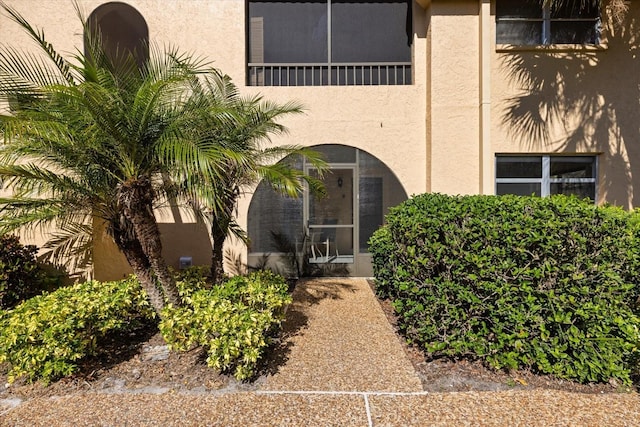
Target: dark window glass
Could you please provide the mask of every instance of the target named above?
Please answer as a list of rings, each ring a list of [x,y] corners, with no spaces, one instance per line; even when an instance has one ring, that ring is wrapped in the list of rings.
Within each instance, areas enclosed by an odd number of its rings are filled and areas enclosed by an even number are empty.
[[[509,194],[523,196],[529,196],[533,195],[537,196],[541,196],[541,183],[498,183],[496,195],[504,195]]]
[[[301,247],[302,233],[306,228],[319,253],[339,253],[340,256],[353,255],[354,247],[360,254],[368,252],[368,241],[371,236],[383,223],[388,210],[407,199],[407,194],[398,180],[389,168],[374,156],[354,148],[340,145],[323,145],[310,148],[324,153],[335,162],[355,162],[357,150],[358,168],[332,169],[323,178],[329,194],[327,198],[317,200],[313,197],[308,201],[309,213],[308,223],[303,225],[303,198],[294,199],[285,197],[272,190],[264,181],[256,189],[249,208],[247,230],[251,241],[250,252],[280,252],[273,238],[272,232]],[[292,161],[295,167],[302,168],[301,159],[288,157],[283,161]],[[353,219],[358,221],[359,236],[353,237]],[[354,198],[354,185],[357,179],[358,185],[357,198]],[[353,204],[354,200],[358,203],[357,218]],[[329,239],[330,247],[322,244]],[[315,176],[315,171],[311,168],[310,173]]]
[[[122,65],[126,63],[129,55],[133,56],[139,68],[142,68],[149,58],[148,29],[145,19],[135,8],[122,3],[114,2],[101,5],[92,12],[87,21],[89,31],[94,35],[99,35],[104,50],[111,61],[116,65]],[[92,54],[86,50],[87,55]]]
[[[536,0],[498,0],[496,7],[496,42],[500,44],[520,44],[525,45],[548,44],[595,44],[599,42],[599,30],[600,0],[569,0],[546,6],[544,1]]]
[[[586,1],[576,0],[567,0],[563,2],[555,2],[559,4],[551,5],[550,12],[551,19],[598,19],[600,11],[599,2],[591,0]]]
[[[286,242],[294,245],[301,242],[304,231],[302,213],[302,199],[285,197],[275,191],[263,181],[258,187],[251,202],[250,209],[251,219],[248,224],[248,232],[251,239],[250,252],[276,252],[287,251],[284,247]],[[259,214],[251,215],[252,211]]]
[[[383,224],[385,216],[390,208],[399,204],[407,199],[407,195],[402,186],[391,170],[379,160],[366,152],[359,151],[359,193],[358,197],[359,209],[359,248],[362,253],[368,252],[368,242],[373,233]]]
[[[500,22],[496,29],[497,33],[496,34],[498,44],[515,44],[532,45],[539,44],[542,39],[542,25],[540,21],[503,21],[505,22]]]
[[[408,4],[407,0],[395,1],[356,1],[334,0],[332,4],[332,42],[332,62],[407,62],[411,60],[410,47],[407,31]]]
[[[551,183],[550,188],[550,193],[554,194],[575,195],[580,198],[588,198],[595,201],[595,183]]]
[[[547,156],[501,156],[496,158],[496,194],[501,195],[507,194],[544,196],[558,194],[576,195],[581,198],[589,198],[594,201],[596,200],[597,168],[597,158],[593,156]]]
[[[524,18],[533,19],[537,18],[541,19],[543,10],[542,5],[543,2],[539,0],[527,0],[521,1],[507,0],[497,1],[496,12],[498,17],[505,18]]]
[[[413,39],[411,4],[408,0],[313,0],[307,1],[279,0],[250,0],[249,4],[248,33],[248,84],[262,86],[371,85],[411,85],[411,44]]]
[[[251,1],[249,7],[249,40],[250,62],[259,63],[320,63],[327,62],[328,47],[327,30],[327,1]]]
[[[550,157],[550,178],[595,178],[595,158],[591,157],[577,157],[573,158],[561,157]]]
[[[330,169],[321,179],[316,170],[310,170],[309,175],[323,182],[325,189],[325,193],[321,198],[310,194],[309,203],[309,224],[332,225],[338,224],[343,225],[349,225],[353,224],[354,218],[353,199],[354,181],[354,173],[352,169]]]
[[[542,157],[497,157],[496,172],[496,178],[542,178]]]
[[[553,44],[596,44],[598,41],[598,31],[593,21],[553,21],[550,23],[551,33],[551,37],[550,42]]]
[[[328,144],[326,145],[314,146],[313,150],[320,152],[324,155],[324,160],[329,163],[356,163],[356,149],[352,147],[342,145],[332,144]]]

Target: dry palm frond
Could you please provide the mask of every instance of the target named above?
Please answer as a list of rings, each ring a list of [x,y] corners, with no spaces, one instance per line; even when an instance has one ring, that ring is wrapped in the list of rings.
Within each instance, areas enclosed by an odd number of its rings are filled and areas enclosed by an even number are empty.
[[[629,9],[630,1],[626,0],[610,0],[607,6],[610,14],[614,21],[618,24],[622,23]]]
[[[583,8],[588,6],[593,7],[597,7],[600,3],[606,8],[607,14],[613,19],[615,23],[620,24],[622,23],[629,9],[630,1],[628,0],[603,0],[605,1],[597,0],[544,0],[544,4],[547,6],[554,6],[558,7],[567,5],[570,6]]]

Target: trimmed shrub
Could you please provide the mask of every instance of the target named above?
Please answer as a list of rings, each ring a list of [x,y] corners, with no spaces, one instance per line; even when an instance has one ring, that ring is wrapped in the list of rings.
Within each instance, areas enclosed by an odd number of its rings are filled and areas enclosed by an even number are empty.
[[[632,362],[638,355],[640,320],[637,315],[639,254],[638,216],[613,207],[600,207],[572,197],[556,196],[547,198],[504,196],[450,196],[424,193],[393,209],[387,219],[388,224],[376,232],[370,240],[379,297],[391,299],[400,318],[399,327],[409,341],[421,346],[433,357],[481,359],[497,369],[525,368],[581,382],[604,382],[613,378],[629,384]]]
[[[105,283],[92,281],[58,289],[54,292],[29,299],[12,310],[0,312],[0,363],[7,362],[11,365],[8,377],[9,383],[24,375],[29,382],[38,379],[46,384],[55,379],[72,374],[77,370],[77,361],[86,356],[96,354],[98,340],[109,332],[131,329],[145,318],[149,319],[153,317],[153,312],[148,303],[146,294],[133,277],[125,280]]]
[[[36,258],[37,248],[32,245],[22,245],[16,236],[8,235],[2,235],[0,238],[0,308],[5,309],[14,307],[19,303],[25,300],[41,293],[49,287],[46,275],[37,263]]]
[[[232,372],[238,380],[250,379],[254,374],[257,363],[270,341],[270,336],[283,320],[286,306],[292,302],[288,290],[288,285],[283,277],[265,271],[231,278],[222,284],[211,289],[199,289],[191,283],[178,282],[185,303],[184,307],[169,307],[164,311],[160,325],[160,329],[167,343],[174,350],[185,351],[197,346],[201,346],[208,352],[207,365],[219,370]]]

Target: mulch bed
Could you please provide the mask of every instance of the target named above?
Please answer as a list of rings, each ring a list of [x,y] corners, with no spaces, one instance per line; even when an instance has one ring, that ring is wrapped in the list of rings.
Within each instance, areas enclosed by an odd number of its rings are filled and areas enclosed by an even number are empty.
[[[207,392],[217,390],[254,390],[265,380],[267,373],[277,371],[277,367],[271,364],[285,363],[280,358],[267,356],[259,376],[252,382],[238,383],[231,376],[219,373],[207,366],[204,353],[198,349],[182,353],[170,352],[166,358],[155,358],[149,355],[164,344],[155,324],[150,324],[132,333],[109,336],[101,345],[102,350],[98,355],[82,360],[78,374],[53,383],[46,387],[39,383],[30,384],[21,379],[8,386],[5,367],[0,366],[0,399],[15,398],[26,399],[44,396],[61,396],[83,391],[104,391],[108,392],[137,391],[160,391],[167,389],[182,391]],[[420,377],[425,391],[436,392],[487,391],[527,389],[548,389],[582,393],[608,393],[637,391],[638,382],[632,387],[624,387],[616,383],[583,385],[526,371],[504,372],[487,368],[482,363],[463,360],[457,361],[440,359],[430,360],[418,349],[408,345],[399,337],[408,356]],[[380,301],[380,305],[392,326],[396,327],[396,317],[389,301]]]

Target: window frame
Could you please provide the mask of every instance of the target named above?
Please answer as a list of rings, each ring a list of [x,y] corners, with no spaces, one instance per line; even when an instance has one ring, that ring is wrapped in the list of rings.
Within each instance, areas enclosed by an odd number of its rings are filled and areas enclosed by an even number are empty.
[[[377,60],[373,62],[351,61],[346,62],[334,60],[332,45],[334,41],[332,17],[333,13],[333,3],[340,3],[336,0],[322,0],[326,5],[327,36],[326,57],[324,61],[309,63],[283,62],[252,62],[253,48],[251,31],[255,28],[263,31],[261,26],[254,23],[251,13],[251,3],[261,0],[246,0],[246,85],[251,86],[369,86],[414,85],[414,40],[409,46],[409,57],[407,61],[381,61]],[[413,9],[413,1],[406,1],[408,18],[406,30],[414,36]],[[397,1],[389,0],[390,3],[404,3],[404,1]]]
[[[541,4],[542,13],[540,18],[514,17],[501,17],[498,15],[497,4],[500,0],[496,0],[496,7],[495,15],[496,27],[496,45],[530,46],[540,46],[544,47],[557,46],[591,46],[604,46],[604,42],[603,31],[601,26],[602,20],[602,0],[598,0],[598,6],[599,12],[597,18],[577,17],[579,18],[562,17],[552,18],[551,13],[551,6],[548,4]],[[570,23],[572,22],[593,22],[593,25],[596,29],[596,39],[594,43],[551,42],[552,36],[552,31],[551,27],[553,23]],[[541,27],[541,39],[538,43],[516,42],[498,42],[498,27],[501,22],[526,22],[533,23],[537,22]],[[501,0],[504,1],[514,1],[512,0]]]
[[[598,199],[599,155],[586,154],[568,155],[534,154],[496,154],[495,159],[495,184],[494,188],[495,194],[498,194],[498,184],[540,184],[540,197],[547,197],[552,195],[551,190],[552,184],[594,184],[594,203],[597,203]],[[498,163],[500,158],[516,159],[521,158],[541,158],[542,166],[541,177],[537,178],[499,178],[497,175]],[[593,177],[589,178],[555,178],[551,177],[551,158],[560,158],[565,160],[589,158],[593,160]],[[561,193],[552,193],[555,194],[563,194]]]

